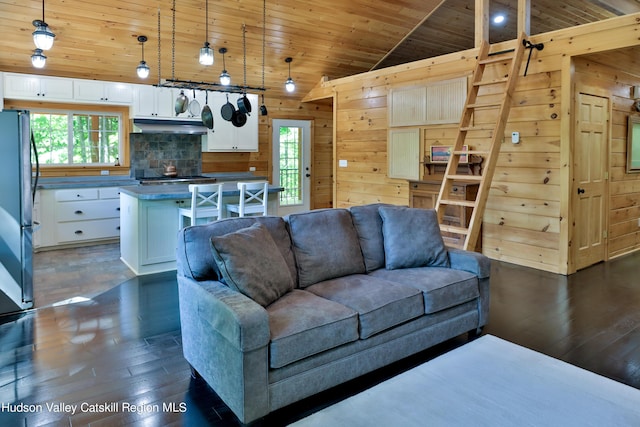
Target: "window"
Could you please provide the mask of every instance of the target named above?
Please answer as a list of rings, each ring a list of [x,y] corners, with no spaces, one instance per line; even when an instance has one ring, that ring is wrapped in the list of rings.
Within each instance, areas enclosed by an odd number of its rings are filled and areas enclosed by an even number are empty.
[[[78,165],[113,164],[117,162],[120,156],[121,132],[121,115],[116,113],[74,111],[62,112],[58,111],[32,110],[30,114],[31,127],[36,145],[40,164],[47,165]]]
[[[280,206],[296,205],[302,203],[302,192],[301,183],[302,181],[301,160],[302,129],[297,127],[286,127],[282,126],[280,129],[279,154],[280,152],[279,183],[285,189],[280,194]]]

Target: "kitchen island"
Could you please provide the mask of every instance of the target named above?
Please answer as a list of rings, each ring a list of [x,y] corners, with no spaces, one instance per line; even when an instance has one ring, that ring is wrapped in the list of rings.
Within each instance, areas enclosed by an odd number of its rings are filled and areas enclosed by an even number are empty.
[[[178,229],[178,208],[190,205],[191,197],[187,184],[171,184],[167,185],[143,185],[120,187],[120,249],[122,261],[137,275],[142,275],[172,270],[176,268],[175,248]],[[239,199],[239,192],[236,181],[223,183],[223,196],[222,217],[226,216],[225,204],[230,203],[237,203]],[[268,203],[268,214],[277,214],[277,197],[282,188],[270,185]]]

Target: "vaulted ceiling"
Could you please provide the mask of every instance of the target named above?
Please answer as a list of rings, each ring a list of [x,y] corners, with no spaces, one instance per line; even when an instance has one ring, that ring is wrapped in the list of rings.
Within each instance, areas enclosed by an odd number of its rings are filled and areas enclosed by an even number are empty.
[[[220,47],[227,47],[226,66],[235,85],[244,85],[244,66],[246,62],[246,86],[262,87],[263,40],[265,81],[268,96],[301,98],[325,75],[332,79],[471,48],[474,42],[474,0],[349,0],[207,0],[189,0],[45,0],[44,19],[57,36],[53,48],[44,54],[48,57],[45,69],[37,70],[31,66],[33,20],[43,18],[43,2],[36,0],[0,0],[0,11],[2,34],[0,38],[0,71],[8,71],[114,81],[157,84],[161,78],[216,83],[222,68],[222,56],[217,52]],[[536,34],[583,24],[640,11],[639,0],[531,0],[531,33]],[[495,42],[516,38],[516,0],[492,0],[490,14],[505,13],[505,23],[490,29],[490,41]],[[135,69],[141,58],[141,47],[137,40],[138,35],[147,35],[148,41],[144,46],[145,59],[151,68],[151,76],[145,81],[136,78]],[[198,49],[208,40],[216,51],[216,62],[212,67],[198,64]],[[289,74],[285,57],[292,57],[291,76],[298,86],[295,95],[286,94],[283,84]],[[636,52],[627,52],[623,57],[630,58]],[[246,31],[243,44],[243,25]],[[246,61],[243,48],[246,43]]]

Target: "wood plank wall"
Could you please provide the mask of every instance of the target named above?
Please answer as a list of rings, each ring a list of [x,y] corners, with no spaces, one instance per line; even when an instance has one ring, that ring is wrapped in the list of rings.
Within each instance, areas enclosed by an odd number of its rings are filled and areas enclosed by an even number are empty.
[[[631,88],[636,85],[640,85],[640,81],[637,76],[630,75],[618,69],[581,59],[575,59],[576,83],[576,92],[593,93],[610,98],[611,103],[611,138],[609,149],[608,253],[611,258],[631,252],[640,248],[640,227],[638,222],[640,218],[640,173],[626,173],[627,145],[627,123],[629,115],[640,115],[635,109]]]
[[[204,173],[249,171],[251,166],[256,168],[255,174],[261,176],[269,176],[269,182],[273,182],[272,171],[272,152],[271,145],[272,119],[290,119],[313,120],[312,151],[312,174],[311,209],[328,208],[333,207],[333,109],[330,103],[324,102],[302,103],[298,100],[278,99],[272,99],[265,96],[265,104],[268,110],[268,116],[259,116],[259,151],[254,153],[203,153],[203,163],[202,168]],[[258,114],[258,106],[256,106],[254,114]]]
[[[571,172],[569,168],[572,142],[571,128],[573,71],[569,57],[636,45],[640,14],[636,14],[531,37],[533,43],[545,42],[545,49],[533,53],[527,76],[519,79],[505,134],[508,138],[503,144],[485,212],[483,231],[483,252],[491,258],[563,274],[571,273],[570,230],[570,202]],[[323,83],[325,90],[331,89],[336,93],[335,114],[336,160],[348,160],[348,166],[336,169],[336,207],[342,207],[377,202],[408,205],[408,185],[406,181],[389,179],[387,175],[387,93],[391,87],[400,87],[470,75],[475,63],[476,49],[465,51]],[[640,214],[640,184],[634,176],[613,179],[611,201],[612,210],[610,252],[612,256],[640,248],[640,235],[629,226]],[[612,174],[620,176],[623,172],[626,128],[622,112],[614,114],[614,141],[612,149]],[[447,145],[455,137],[455,126],[432,126],[423,128],[425,150],[430,145]],[[628,101],[616,93],[614,109],[624,110]],[[522,142],[518,145],[510,144],[511,131],[520,132]],[[514,46],[512,41],[495,45],[491,50],[496,51]],[[471,144],[473,148],[481,148],[483,139],[479,138]],[[476,113],[475,121],[488,120],[482,113]],[[503,70],[498,66],[491,71],[498,77]],[[484,97],[496,96],[485,91]],[[605,84],[614,87],[615,80]],[[620,209],[633,212],[625,215]]]

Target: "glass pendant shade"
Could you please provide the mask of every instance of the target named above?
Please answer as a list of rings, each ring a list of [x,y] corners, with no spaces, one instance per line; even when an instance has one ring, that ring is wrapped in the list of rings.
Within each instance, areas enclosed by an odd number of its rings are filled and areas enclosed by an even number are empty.
[[[224,69],[220,75],[220,83],[225,86],[228,86],[231,82],[231,78],[229,74],[226,70],[225,70]]]
[[[34,20],[33,24],[37,29],[32,33],[35,46],[39,49],[44,50],[50,50],[54,42],[55,34],[51,32],[47,24],[43,21],[39,20]]]
[[[208,42],[205,42],[203,47],[201,48],[200,49],[199,60],[200,64],[205,65],[213,65],[214,61],[214,54],[213,50]]]
[[[292,78],[290,77],[286,80],[285,85],[285,87],[287,92],[291,92],[295,91],[295,84]]]
[[[150,69],[146,64],[146,63],[143,59],[137,67],[136,70],[138,77],[144,79],[148,77],[150,73]]]
[[[45,66],[46,62],[46,57],[43,53],[42,49],[36,48],[34,51],[33,55],[31,57],[32,65],[36,68],[42,68]]]

